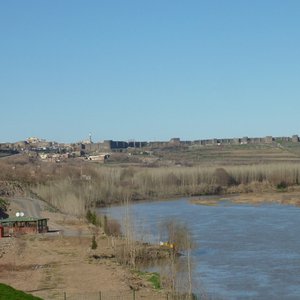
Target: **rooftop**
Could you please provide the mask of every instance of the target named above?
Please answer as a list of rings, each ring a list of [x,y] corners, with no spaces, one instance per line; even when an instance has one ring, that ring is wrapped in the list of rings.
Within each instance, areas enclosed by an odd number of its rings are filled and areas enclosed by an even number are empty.
[[[26,217],[22,216],[24,217],[11,217],[3,219],[0,219],[0,223],[4,223],[17,222],[27,222],[43,220],[48,219],[46,218],[42,218],[30,217]]]

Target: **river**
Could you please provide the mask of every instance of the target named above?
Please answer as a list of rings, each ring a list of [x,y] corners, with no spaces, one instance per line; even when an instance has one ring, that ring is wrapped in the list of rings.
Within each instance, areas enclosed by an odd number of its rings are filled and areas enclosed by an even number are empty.
[[[130,205],[130,214],[135,217],[136,239],[158,243],[160,238],[159,233],[159,226],[165,219],[177,219],[188,226],[197,245],[193,252],[194,272],[193,276],[197,284],[211,299],[300,299],[300,208],[293,206],[272,204],[254,205],[238,205],[225,200],[216,206],[208,206],[191,204],[188,199],[168,201],[135,203]],[[125,206],[116,206],[100,211],[122,222],[124,218]]]

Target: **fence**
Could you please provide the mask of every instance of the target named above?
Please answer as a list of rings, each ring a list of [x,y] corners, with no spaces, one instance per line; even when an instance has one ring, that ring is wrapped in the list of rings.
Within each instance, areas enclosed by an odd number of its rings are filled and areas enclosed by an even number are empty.
[[[195,295],[182,295],[167,293],[161,293],[157,292],[157,293],[151,295],[142,291],[132,291],[116,292],[112,291],[100,292],[102,291],[91,293],[81,293],[83,294],[75,293],[70,293],[64,292],[58,300],[144,300],[149,299],[149,300],[153,299],[158,300],[195,300],[206,299]]]

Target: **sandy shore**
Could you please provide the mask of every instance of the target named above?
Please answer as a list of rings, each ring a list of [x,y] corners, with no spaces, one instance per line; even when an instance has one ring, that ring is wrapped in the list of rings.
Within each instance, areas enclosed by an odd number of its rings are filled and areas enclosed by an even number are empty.
[[[294,190],[292,191],[284,191],[282,192],[276,191],[260,193],[251,193],[237,194],[217,196],[206,196],[194,198],[190,200],[191,203],[201,205],[217,205],[221,201],[230,201],[237,204],[253,204],[274,203],[288,205],[293,205],[300,206],[300,190]]]

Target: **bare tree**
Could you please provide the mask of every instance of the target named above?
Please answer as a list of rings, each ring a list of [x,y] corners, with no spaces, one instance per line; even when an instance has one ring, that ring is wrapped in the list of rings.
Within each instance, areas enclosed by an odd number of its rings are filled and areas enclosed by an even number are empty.
[[[191,234],[186,225],[179,221],[172,219],[164,221],[161,225],[162,235],[166,240],[165,247],[170,247],[169,264],[169,279],[167,283],[172,292],[175,293],[183,289],[187,293],[187,297],[191,298],[192,294],[192,259],[191,252],[194,247],[194,243]],[[183,277],[185,280],[184,282]]]

